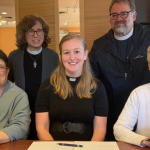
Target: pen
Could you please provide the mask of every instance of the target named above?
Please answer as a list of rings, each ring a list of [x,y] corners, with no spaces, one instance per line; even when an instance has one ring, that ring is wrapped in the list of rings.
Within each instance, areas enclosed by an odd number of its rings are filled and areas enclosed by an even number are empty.
[[[57,143],[58,145],[65,146],[66,146],[79,147],[83,147],[83,145],[70,144],[64,143]]]

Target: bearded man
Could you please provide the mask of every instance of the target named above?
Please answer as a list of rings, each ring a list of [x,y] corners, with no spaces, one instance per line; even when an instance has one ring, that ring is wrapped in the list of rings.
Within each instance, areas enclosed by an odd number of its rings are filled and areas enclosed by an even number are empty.
[[[124,106],[131,91],[137,87],[143,84],[148,83],[150,79],[148,74],[148,65],[146,61],[147,55],[147,49],[150,44],[150,26],[143,26],[135,22],[137,13],[136,14],[135,0],[112,0],[109,8],[111,29],[105,35],[94,41],[93,46],[89,55],[91,66],[96,77],[102,81],[106,89],[107,94],[109,103],[109,115],[108,115],[106,140],[110,141],[115,140],[113,133],[113,126],[122,110]]]

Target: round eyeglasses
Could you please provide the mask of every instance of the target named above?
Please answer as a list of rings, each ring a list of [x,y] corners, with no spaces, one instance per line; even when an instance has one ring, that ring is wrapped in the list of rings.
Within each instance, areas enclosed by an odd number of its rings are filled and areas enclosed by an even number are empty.
[[[121,12],[120,14],[114,13],[110,14],[110,18],[113,20],[116,20],[118,18],[119,14],[122,19],[123,19],[127,18],[129,14],[131,11],[127,11],[129,12]]]
[[[27,33],[29,36],[33,36],[35,33],[36,31],[37,35],[41,36],[39,35],[43,35],[44,32],[43,29],[37,29],[35,32],[33,29],[29,29],[28,28]]]

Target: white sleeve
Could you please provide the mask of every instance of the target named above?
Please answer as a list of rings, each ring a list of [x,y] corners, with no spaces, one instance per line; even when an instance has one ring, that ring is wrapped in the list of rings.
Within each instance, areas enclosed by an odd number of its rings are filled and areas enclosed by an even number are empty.
[[[114,126],[114,135],[117,141],[121,141],[129,143],[136,145],[141,146],[140,144],[142,140],[146,138],[147,137],[138,134],[132,131],[134,127],[138,120],[138,112],[139,102],[138,97],[135,90],[130,94],[130,95],[126,103],[124,108],[121,113],[117,121]]]

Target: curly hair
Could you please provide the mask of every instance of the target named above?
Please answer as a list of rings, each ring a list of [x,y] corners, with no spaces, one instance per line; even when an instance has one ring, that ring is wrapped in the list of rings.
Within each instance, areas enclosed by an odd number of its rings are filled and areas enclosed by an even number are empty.
[[[26,40],[26,32],[27,30],[32,28],[36,23],[38,20],[41,24],[44,32],[44,40],[42,46],[42,47],[46,48],[51,41],[51,40],[48,34],[49,32],[49,27],[46,21],[41,16],[35,15],[27,15],[17,24],[16,29],[16,45],[19,49],[26,50],[28,46],[28,44]]]

